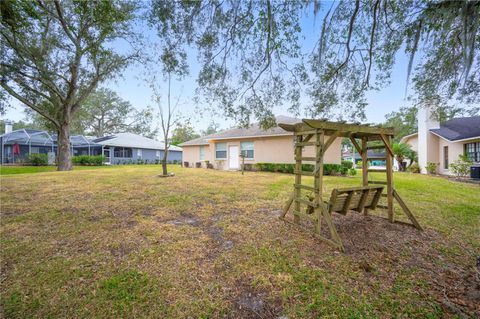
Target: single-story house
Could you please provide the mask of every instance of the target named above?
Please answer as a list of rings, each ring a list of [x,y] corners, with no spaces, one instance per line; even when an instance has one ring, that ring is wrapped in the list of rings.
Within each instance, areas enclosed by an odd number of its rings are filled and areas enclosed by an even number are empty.
[[[210,166],[217,169],[230,170],[239,170],[243,159],[246,166],[258,163],[294,163],[294,137],[292,132],[288,132],[277,126],[266,130],[262,129],[258,124],[254,124],[247,128],[235,128],[205,136],[185,142],[179,145],[183,148],[183,162],[185,167],[205,167]],[[331,163],[340,164],[341,160],[341,138],[337,138],[327,151],[324,158],[325,163]],[[301,120],[284,116],[278,116],[276,119],[277,123],[283,123],[292,124],[301,122]],[[314,147],[305,147],[304,154],[310,157],[314,156]],[[241,153],[245,155],[244,159],[240,158]]]
[[[151,163],[157,163],[163,158],[164,148],[163,142],[157,141],[137,134],[129,133],[119,133],[99,138],[78,135],[70,136],[71,151],[72,156],[85,155],[104,155],[107,164],[119,164],[136,163],[140,161]],[[41,130],[23,129],[12,131],[11,122],[6,122],[5,133],[0,136],[1,148],[1,164],[17,163],[25,161],[28,155],[34,153],[39,153],[48,154],[50,163],[53,164],[57,150],[57,136]],[[181,163],[182,159],[182,148],[175,146],[170,146],[167,159],[168,162],[176,162]]]
[[[450,164],[459,159],[459,155],[466,155],[473,163],[480,163],[480,116],[454,118],[441,124],[432,116],[432,111],[428,108],[419,109],[417,118],[418,124],[418,132],[403,137],[400,142],[408,144],[418,153],[418,163],[422,173],[427,173],[426,169],[427,163],[433,163],[437,164],[439,174],[450,175],[451,173],[449,168]]]
[[[385,156],[386,158],[385,152],[373,150],[367,150],[367,157],[370,159],[374,159],[370,161],[369,162],[371,166],[380,166],[382,167],[386,165]],[[348,150],[344,150],[343,152],[342,150],[342,160],[349,161],[350,161],[356,164],[362,160],[361,154],[357,152]]]

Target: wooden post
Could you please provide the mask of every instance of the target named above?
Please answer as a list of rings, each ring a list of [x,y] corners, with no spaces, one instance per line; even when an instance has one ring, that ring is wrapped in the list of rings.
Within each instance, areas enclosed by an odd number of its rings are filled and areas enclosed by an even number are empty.
[[[361,154],[362,160],[362,182],[363,186],[368,186],[368,154],[367,143],[367,139],[366,137],[362,137],[362,150]],[[368,215],[368,209],[363,209],[364,216]]]
[[[324,132],[317,129],[316,136],[316,144],[315,149],[316,163],[314,179],[314,184],[315,202],[317,205],[316,209],[317,211],[317,223],[315,227],[318,234],[320,234],[321,230],[321,225],[323,213],[325,210],[322,193],[323,193],[323,170],[324,144]]]
[[[240,152],[240,156],[242,159],[242,171],[241,169],[242,175],[244,175],[245,165],[244,167],[245,163],[244,164],[246,154],[244,152]]]
[[[296,142],[295,147],[295,162],[296,160],[295,169],[295,185],[301,185],[301,181],[302,173],[301,175],[302,167],[302,147],[298,144],[302,142],[302,135],[295,133]],[[295,203],[294,208],[295,212],[294,213],[294,223],[299,224],[300,222],[300,217],[297,213],[301,211],[300,203],[301,195],[301,188],[295,188],[294,193],[294,199]]]
[[[393,162],[393,155],[391,151],[391,136],[382,136],[382,139],[386,147],[386,160],[387,194],[388,217],[390,222],[394,222],[394,217],[393,196],[393,168],[392,170]]]

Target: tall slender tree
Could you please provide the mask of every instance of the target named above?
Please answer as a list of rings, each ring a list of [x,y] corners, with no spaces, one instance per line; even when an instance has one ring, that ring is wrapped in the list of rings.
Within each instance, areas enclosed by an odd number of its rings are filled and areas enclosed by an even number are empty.
[[[132,39],[131,21],[134,17],[135,8],[132,2],[120,0],[114,1],[94,1],[54,0],[50,1],[6,0],[0,2],[1,16],[0,32],[2,57],[0,73],[0,85],[2,90],[48,120],[58,132],[58,170],[70,170],[72,166],[70,156],[69,140],[72,118],[81,108],[84,101],[99,83],[116,75],[135,57],[135,53],[119,54],[112,49],[112,43],[121,39]]]

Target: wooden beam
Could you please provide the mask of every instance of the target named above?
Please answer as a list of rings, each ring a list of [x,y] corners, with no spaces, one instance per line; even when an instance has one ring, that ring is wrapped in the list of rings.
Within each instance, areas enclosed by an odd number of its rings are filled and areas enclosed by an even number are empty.
[[[394,154],[393,150],[390,144],[390,137],[384,136],[386,135],[380,134],[381,138],[387,150],[393,158]]]
[[[302,121],[307,125],[312,128],[327,130],[337,131],[344,132],[349,132],[364,133],[377,134],[394,135],[394,128],[387,128],[375,126],[367,126],[359,124],[349,124],[336,122],[324,121],[313,119],[303,119]],[[295,128],[298,129],[298,126]]]
[[[387,198],[388,214],[388,218],[390,222],[394,222],[394,217],[393,194],[393,153],[387,152],[386,161],[386,166],[387,188]],[[385,145],[390,145],[390,136],[386,136],[384,141]]]
[[[296,147],[295,150],[295,157],[297,158],[301,158],[302,156],[302,147]],[[300,174],[296,174],[295,177],[295,184],[300,185],[301,185],[302,175]],[[299,188],[295,188],[294,191],[294,198],[300,198],[301,196],[301,189]],[[297,160],[295,166],[295,170],[297,171],[301,171],[301,168],[302,164],[301,160]],[[294,222],[297,224],[301,223],[300,222],[300,218],[298,214],[294,214]],[[301,143],[302,141],[302,135],[295,135],[296,140],[296,144]],[[300,204],[297,200],[295,203],[295,211],[300,211]]]
[[[289,209],[290,208],[294,198],[294,195],[296,194],[292,193],[284,207],[282,214],[281,213],[280,219],[283,219],[286,215]]]
[[[298,185],[294,184],[294,187],[297,188],[308,190],[313,192],[316,191],[316,188],[312,187],[313,186],[302,185]]]
[[[295,202],[304,204],[315,208],[316,206],[317,208],[318,204],[314,202],[312,202],[308,200],[300,198],[294,198],[294,200]]]
[[[339,132],[335,132],[335,133],[331,135],[325,143],[323,148],[323,152],[327,152],[326,151],[333,143],[339,135]]]
[[[410,220],[415,227],[420,230],[423,230],[419,223],[418,222],[405,203],[398,193],[394,188],[393,190],[393,195],[394,197],[400,205],[404,212]]]
[[[325,207],[325,205],[321,205],[320,208],[323,212],[323,219],[325,220],[330,232],[333,241],[337,243],[342,252],[344,252],[344,247],[341,239],[337,232],[336,228],[331,218],[332,215],[328,213],[328,212]]]
[[[348,211],[354,194],[354,192],[349,192],[346,199],[343,207],[341,211],[341,213],[345,215]]]
[[[362,183],[364,187],[368,186],[368,162],[367,158],[368,154],[367,143],[368,142],[366,137],[362,137],[362,151],[361,155],[362,159]],[[368,215],[368,209],[363,209],[363,205],[362,206],[360,211],[359,209],[360,214],[363,210],[364,216]],[[362,199],[364,199],[364,194],[362,194]],[[362,200],[360,200],[361,204]]]
[[[314,187],[316,188],[315,197],[315,202],[317,203],[317,207],[321,206],[323,210],[325,209],[323,201],[323,171],[324,149],[324,142],[325,136],[324,131],[317,130],[316,138],[317,146],[315,151],[316,161],[316,169],[318,174],[314,178]],[[315,226],[316,231],[320,234],[321,230],[322,217],[321,212],[317,210],[316,212],[317,218],[317,222]]]
[[[359,154],[362,154],[362,150],[358,143],[356,142],[355,138],[354,138],[351,136],[349,137],[352,143],[356,149]]]

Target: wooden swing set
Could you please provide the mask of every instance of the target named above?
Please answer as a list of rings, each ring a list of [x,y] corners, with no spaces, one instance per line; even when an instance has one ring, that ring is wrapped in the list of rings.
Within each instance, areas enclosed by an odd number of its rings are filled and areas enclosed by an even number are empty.
[[[334,212],[346,215],[348,211],[354,211],[368,215],[368,211],[382,208],[387,210],[389,222],[402,223],[394,220],[394,200],[396,200],[412,224],[415,228],[422,230],[421,226],[393,186],[393,152],[391,142],[394,132],[394,128],[387,128],[365,124],[352,124],[314,119],[304,119],[302,123],[292,124],[278,124],[285,130],[294,133],[295,141],[295,180],[293,194],[289,199],[280,218],[286,221],[285,217],[293,204],[293,223],[300,224],[300,218],[307,218],[313,220],[315,226],[314,233],[320,239],[344,251],[344,247],[341,239],[332,220],[332,213]],[[324,154],[338,137],[348,137],[362,158],[362,176],[363,186],[350,188],[339,188],[333,189],[329,200],[324,201],[323,188],[323,172]],[[368,150],[384,150],[385,156],[386,168],[382,170],[378,169],[368,169],[368,163],[374,159],[368,157]],[[386,172],[386,181],[369,181],[368,172]],[[301,170],[304,162],[315,162],[314,172]],[[302,176],[314,176],[314,185],[312,186],[302,184]],[[314,146],[315,156],[311,157],[304,156],[304,147]],[[321,235],[322,220],[326,222],[330,234],[330,238]],[[382,197],[386,197],[386,205],[379,203]],[[310,192],[307,197],[302,191]],[[368,144],[375,141],[375,145]],[[356,139],[361,141],[360,146]],[[386,193],[382,193],[386,187]]]

